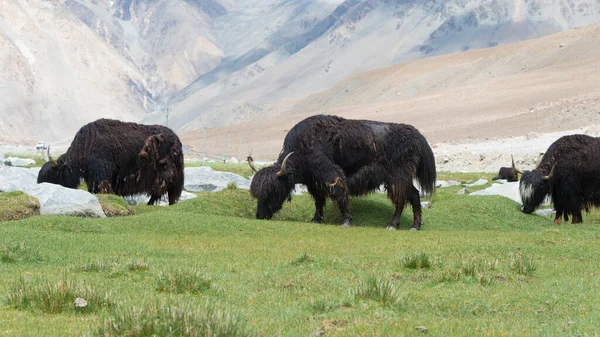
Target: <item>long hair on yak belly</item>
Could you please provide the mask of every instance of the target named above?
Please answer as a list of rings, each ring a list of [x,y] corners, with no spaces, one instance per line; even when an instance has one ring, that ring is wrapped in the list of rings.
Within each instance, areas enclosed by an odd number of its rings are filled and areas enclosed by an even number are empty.
[[[287,161],[292,152],[283,159],[282,164],[276,163],[272,166],[266,167],[258,170],[252,180],[250,187],[251,196],[258,199],[257,218],[262,219],[270,219],[274,213],[280,210],[286,200],[291,201],[291,193],[295,186],[294,174],[293,169]]]

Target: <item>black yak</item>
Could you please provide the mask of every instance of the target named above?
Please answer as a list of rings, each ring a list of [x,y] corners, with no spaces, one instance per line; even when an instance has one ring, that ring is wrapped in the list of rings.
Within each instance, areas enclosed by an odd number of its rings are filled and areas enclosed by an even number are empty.
[[[514,160],[514,159],[511,154],[512,166],[510,167],[501,167],[497,176],[493,177],[492,180],[496,180],[503,179],[507,180],[509,182],[516,182],[519,180],[518,177],[519,172],[515,165]]]
[[[177,202],[183,190],[184,172],[182,145],[177,135],[169,128],[158,125],[146,125],[107,119],[99,119],[84,126],[78,131],[66,153],[60,156],[57,160],[53,160],[48,149],[49,161],[45,163],[39,172],[37,183],[48,182],[71,188],[77,188],[82,177],[86,181],[89,193],[112,193],[124,196],[144,193],[150,196],[148,204],[152,205],[164,195],[168,193],[169,205]]]
[[[419,190],[413,186],[413,178],[417,179],[423,192],[430,195],[434,191],[436,178],[435,162],[433,152],[423,135],[411,125],[364,120],[350,120],[335,116],[316,115],[299,122],[286,135],[281,153],[276,163],[272,166],[263,168],[256,173],[251,183],[250,190],[252,196],[258,200],[256,217],[260,219],[270,219],[274,213],[280,210],[285,200],[290,200],[292,191],[297,183],[304,184],[314,199],[316,210],[312,221],[320,223],[323,219],[323,209],[327,196],[336,201],[343,218],[342,226],[350,226],[352,218],[348,209],[348,195],[364,195],[377,189],[383,183],[388,196],[396,207],[388,229],[397,229],[404,206],[409,202],[412,206],[414,217],[411,229],[418,230],[422,225],[420,197]],[[253,166],[250,157],[248,162]]]
[[[523,171],[519,186],[520,193],[523,204],[523,212],[531,214],[543,201],[550,194],[556,213],[554,222],[559,224],[562,216],[566,222],[572,215],[572,223],[582,223],[582,209],[589,211],[591,206],[600,207],[600,139],[584,135],[569,135],[560,138],[550,145],[541,160],[540,164],[533,171]]]

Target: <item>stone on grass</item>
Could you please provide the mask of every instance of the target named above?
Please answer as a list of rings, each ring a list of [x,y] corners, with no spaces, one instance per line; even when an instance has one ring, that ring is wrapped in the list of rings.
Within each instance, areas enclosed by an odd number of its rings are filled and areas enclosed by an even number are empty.
[[[469,184],[465,184],[464,186],[471,187],[476,186],[480,186],[484,185],[488,183],[488,180],[486,179],[478,179],[478,180],[474,182]]]
[[[84,309],[88,307],[88,301],[84,300],[86,299],[80,298],[79,297],[75,299],[74,303],[74,307],[78,310]]]
[[[553,209],[539,209],[534,212],[534,213],[541,216],[548,216],[556,213],[557,212]]]
[[[35,164],[35,160],[30,158],[28,158],[8,157],[3,160],[5,166],[26,166],[30,165]]]
[[[496,183],[485,189],[474,192],[470,194],[471,196],[492,195],[498,195],[503,196],[515,201],[520,204],[522,203],[519,191],[519,182],[508,182],[504,183]]]
[[[124,197],[125,202],[130,205],[143,205],[147,204],[150,198],[147,194],[138,194],[137,195],[127,196]],[[184,190],[181,194],[179,201],[189,200],[197,197],[196,193],[191,193]],[[168,206],[168,195],[166,195],[156,202],[155,205],[164,206]]]
[[[66,188],[62,186],[48,183],[42,183],[34,186],[26,188],[24,192],[38,199],[40,203],[40,213],[43,215],[67,215],[87,217],[99,217],[104,218],[106,216],[98,200],[94,195],[82,190]]]
[[[234,173],[217,171],[207,166],[201,167],[185,168],[185,180],[184,189],[188,191],[197,192],[215,192],[223,190],[230,184],[234,184],[241,189],[249,189],[250,185],[250,180]]]
[[[0,166],[0,192],[22,191],[26,188],[34,186],[37,184],[37,175],[39,170],[33,170],[25,168],[12,167],[8,166]]]
[[[458,195],[467,195],[469,194],[469,190],[467,188],[463,188],[458,191],[457,192]]]
[[[460,185],[460,182],[452,180],[445,181],[441,180],[436,182],[436,188],[442,188],[447,187],[456,186]]]

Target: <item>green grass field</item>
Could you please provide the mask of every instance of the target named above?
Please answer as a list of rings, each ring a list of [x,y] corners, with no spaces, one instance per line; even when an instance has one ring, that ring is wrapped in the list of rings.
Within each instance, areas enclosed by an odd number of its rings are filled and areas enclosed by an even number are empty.
[[[345,229],[337,226],[340,219],[336,206],[328,200],[324,224],[309,223],[315,207],[310,196],[296,196],[270,221],[254,220],[255,204],[246,190],[230,189],[215,193],[200,193],[198,198],[167,207],[133,206],[134,215],[99,219],[53,216],[35,216],[22,220],[0,222],[0,336],[300,336],[452,336],[589,336],[598,334],[600,294],[600,218],[596,212],[584,217],[584,225],[554,225],[551,218],[520,213],[517,203],[502,197],[476,197],[456,195],[456,188],[438,189],[431,208],[425,209],[423,231],[408,231],[413,218],[409,207],[404,210],[399,231],[384,230],[394,209],[382,193],[350,200],[355,227]],[[479,178],[479,174],[447,174],[443,179],[470,180]],[[76,308],[73,303],[78,296],[89,302],[85,308]]]

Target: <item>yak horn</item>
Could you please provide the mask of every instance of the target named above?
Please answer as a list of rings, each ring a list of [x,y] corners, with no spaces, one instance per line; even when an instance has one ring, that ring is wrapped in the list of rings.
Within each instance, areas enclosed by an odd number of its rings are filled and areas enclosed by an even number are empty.
[[[554,164],[549,174],[549,175],[543,177],[544,180],[546,181],[551,180],[555,172],[555,170],[556,164]]]
[[[257,170],[254,164],[253,158],[251,156],[251,152],[247,157],[247,161],[251,169],[252,169],[256,174]]]
[[[48,158],[52,165],[55,166],[57,165],[57,163],[53,158],[50,152],[50,146],[48,146],[47,153]]]
[[[287,167],[286,169],[288,159],[294,152],[292,151],[286,156],[282,162],[280,171],[276,173],[277,177],[281,177],[285,175],[286,175]]]
[[[512,165],[512,169],[518,173],[522,175],[523,174],[522,170],[521,170],[517,168],[516,168],[513,155],[511,154]]]

